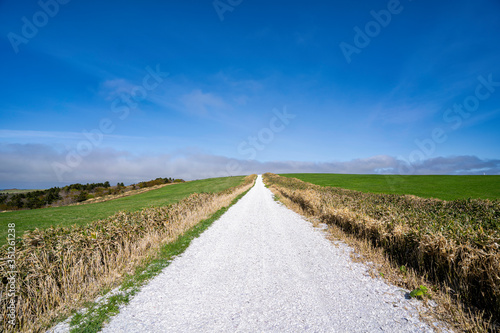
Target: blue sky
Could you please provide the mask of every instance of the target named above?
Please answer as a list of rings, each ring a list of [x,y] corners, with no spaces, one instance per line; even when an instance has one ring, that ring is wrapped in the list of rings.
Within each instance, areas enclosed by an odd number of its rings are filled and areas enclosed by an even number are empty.
[[[314,1],[219,0],[215,1],[130,1],[0,0],[0,188],[40,188],[76,182],[111,181],[133,182],[159,177],[179,177],[187,179],[265,172],[316,172],[426,174],[500,174],[500,42],[500,3],[496,1]]]

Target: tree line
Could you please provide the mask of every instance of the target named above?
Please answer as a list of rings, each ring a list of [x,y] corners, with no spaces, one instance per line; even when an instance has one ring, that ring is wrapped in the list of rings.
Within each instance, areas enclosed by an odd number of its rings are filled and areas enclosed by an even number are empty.
[[[136,184],[125,186],[123,182],[119,182],[116,186],[111,186],[109,181],[102,183],[91,183],[83,184],[77,183],[61,187],[55,187],[44,190],[38,190],[21,193],[0,193],[0,211],[7,210],[33,209],[54,206],[66,205],[85,201],[92,198],[123,193],[139,188],[145,188],[169,183],[180,182],[185,182],[181,179],[165,178],[157,178],[153,180],[140,182]]]

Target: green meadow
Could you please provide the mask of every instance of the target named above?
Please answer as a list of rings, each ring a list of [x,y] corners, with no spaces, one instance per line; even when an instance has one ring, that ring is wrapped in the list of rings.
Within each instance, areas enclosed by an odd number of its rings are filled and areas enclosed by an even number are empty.
[[[172,204],[194,193],[209,192],[217,192],[240,184],[243,180],[244,176],[217,178],[199,180],[169,185],[162,188],[131,196],[119,198],[104,202],[72,206],[67,206],[6,212],[0,214],[0,246],[6,242],[8,223],[15,223],[16,237],[20,237],[25,231],[37,228],[42,229],[52,226],[59,226],[84,225],[92,221],[102,219],[112,215],[119,211],[138,211],[147,207],[156,207]]]
[[[302,173],[298,174],[282,174],[281,176],[297,178],[303,181],[322,186],[338,187],[365,192],[376,193],[399,194],[409,194],[427,198],[436,198],[444,200],[450,200],[471,198],[482,199],[500,199],[500,176],[495,175],[479,176],[425,175],[411,175],[407,176],[395,175],[365,175],[343,174],[313,174]]]

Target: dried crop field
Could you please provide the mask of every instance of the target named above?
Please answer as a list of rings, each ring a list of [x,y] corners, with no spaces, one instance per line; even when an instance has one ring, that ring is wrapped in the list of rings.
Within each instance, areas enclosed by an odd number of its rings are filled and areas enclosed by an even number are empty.
[[[399,265],[412,268],[426,278],[446,288],[451,288],[453,295],[465,305],[484,311],[487,316],[492,316],[493,320],[500,321],[500,200],[463,199],[448,201],[433,199],[426,199],[408,195],[380,194],[368,193],[332,187],[323,187],[298,180],[268,173],[263,176],[265,182],[283,201],[307,216],[313,216],[328,224],[335,225],[345,232],[358,238],[367,240],[375,247],[382,248],[387,256]]]
[[[153,256],[162,244],[171,242],[202,220],[210,216],[218,210],[230,204],[233,199],[253,186],[256,176],[248,176],[237,186],[214,193],[195,193],[186,198],[168,206],[147,208],[134,212],[119,212],[108,218],[96,221],[84,226],[60,227],[29,231],[16,244],[16,264],[18,272],[16,278],[16,330],[27,331],[39,331],[62,313],[67,313],[80,307],[84,302],[92,300],[101,290],[115,286],[148,256]],[[4,297],[0,305],[3,331],[13,328],[8,324],[8,298]],[[2,280],[7,280],[7,267],[8,247],[4,246],[0,250]],[[9,285],[3,284],[4,290]]]

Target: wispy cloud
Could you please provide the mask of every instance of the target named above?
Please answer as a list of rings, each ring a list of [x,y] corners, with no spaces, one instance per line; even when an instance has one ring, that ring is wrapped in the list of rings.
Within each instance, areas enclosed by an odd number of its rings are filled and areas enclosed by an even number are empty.
[[[82,132],[73,132],[51,131],[45,131],[23,130],[14,130],[0,129],[0,138],[8,139],[12,139],[23,140],[23,139],[30,140],[39,139],[37,140],[50,139],[55,139],[60,141],[67,140],[81,140],[86,138]],[[145,139],[145,137],[108,134],[102,134],[108,138],[121,139],[131,139],[135,140],[140,139]]]
[[[120,96],[122,94],[130,93],[133,88],[137,86],[131,82],[125,79],[121,78],[117,79],[106,80],[101,83],[99,93],[104,98],[109,101]]]
[[[247,79],[235,78],[236,73],[228,72],[224,72],[220,71],[211,77],[211,79],[215,84],[223,86],[230,89],[234,89],[240,92],[248,92],[254,93],[259,91],[263,89],[266,85],[265,79],[260,81],[253,79]]]
[[[493,160],[483,160],[475,156],[453,156],[451,157],[438,157],[422,161],[415,169],[417,174],[454,174],[458,175],[475,174],[489,174],[500,175],[500,160],[495,159]]]
[[[14,130],[0,129],[0,138],[27,139],[47,138],[64,139],[76,139],[80,138],[83,134],[76,132],[71,132],[49,131],[44,131],[22,130]]]
[[[460,125],[462,129],[466,128],[470,128],[484,123],[489,122],[495,119],[499,119],[500,117],[500,109],[496,109],[486,113],[476,114],[468,119],[465,119],[463,125]]]
[[[230,110],[231,106],[225,102],[223,98],[219,96],[212,93],[205,93],[199,89],[194,89],[194,90],[180,97],[180,100],[184,107],[187,112],[192,113],[197,115],[206,116],[220,113],[220,111],[226,110]]]
[[[228,176],[227,166],[231,163],[238,166],[236,173],[241,174],[263,173],[267,172],[282,173],[311,172],[316,173],[345,173],[356,174],[397,173],[401,170],[406,170],[402,161],[390,156],[382,155],[348,161],[326,162],[282,161],[261,162],[252,160],[238,160],[191,150],[179,151],[174,154],[139,155],[124,151],[103,148],[94,150],[77,166],[64,173],[64,184],[79,182],[82,183],[103,181],[132,183],[158,177],[174,177],[188,180],[212,177]],[[46,145],[34,144],[0,144],[0,188],[19,187],[47,187],[59,185],[53,166],[53,162],[64,163],[66,155]],[[425,160],[415,168],[414,174],[500,174],[500,160],[483,160],[475,156],[456,156],[454,157],[441,157]]]

